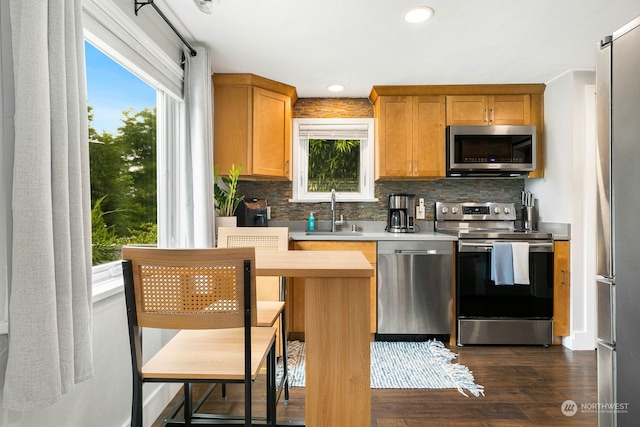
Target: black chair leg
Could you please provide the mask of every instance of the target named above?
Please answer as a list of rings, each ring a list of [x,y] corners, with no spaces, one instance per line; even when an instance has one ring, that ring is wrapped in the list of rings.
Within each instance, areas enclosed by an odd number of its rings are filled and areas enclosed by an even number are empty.
[[[192,387],[192,383],[184,383],[183,389],[184,391],[184,401],[183,405],[184,419],[184,425],[187,427],[191,426],[192,414],[193,412],[191,395]]]
[[[131,427],[142,427],[142,415],[143,411],[142,404],[142,381],[138,378],[134,378],[132,401],[131,416]]]
[[[282,356],[283,360],[284,396],[284,405],[288,407],[289,401],[289,391],[288,368],[288,352],[287,339],[286,320],[286,316],[285,309],[283,309],[281,321],[282,333]]]
[[[287,342],[286,311],[286,303],[283,309],[281,317],[282,341],[283,372],[284,378],[284,405],[288,407],[289,401],[289,391],[288,368],[288,351]],[[281,277],[281,300],[285,302],[287,293],[286,286],[286,277]]]
[[[267,392],[267,408],[266,424],[272,426],[276,426],[277,419],[276,410],[277,387],[276,380],[276,369],[277,363],[275,351],[275,341],[268,354],[267,361],[267,373],[266,377],[267,385],[266,384]]]

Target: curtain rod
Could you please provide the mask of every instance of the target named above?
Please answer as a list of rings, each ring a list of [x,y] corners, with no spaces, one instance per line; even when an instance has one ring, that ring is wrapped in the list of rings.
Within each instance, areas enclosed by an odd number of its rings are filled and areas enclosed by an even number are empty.
[[[191,56],[196,56],[197,53],[172,24],[168,19],[162,12],[154,2],[153,0],[142,1],[134,0],[135,15],[137,16],[140,9],[144,6],[150,4],[154,9],[173,31],[188,48],[189,48]]]

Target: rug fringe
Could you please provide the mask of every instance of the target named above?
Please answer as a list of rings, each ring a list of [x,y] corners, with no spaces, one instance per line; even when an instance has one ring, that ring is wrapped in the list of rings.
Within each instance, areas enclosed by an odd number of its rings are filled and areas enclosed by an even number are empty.
[[[429,351],[437,361],[443,364],[443,368],[457,386],[459,392],[468,398],[468,396],[463,390],[467,390],[477,397],[480,395],[484,396],[484,386],[475,383],[475,379],[471,371],[466,366],[451,363],[451,361],[457,357],[457,354],[445,347],[443,343],[434,339],[427,342]]]

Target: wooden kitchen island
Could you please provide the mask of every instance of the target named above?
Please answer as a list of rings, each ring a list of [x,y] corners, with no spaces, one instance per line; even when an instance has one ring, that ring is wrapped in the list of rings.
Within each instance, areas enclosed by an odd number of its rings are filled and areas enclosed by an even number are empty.
[[[360,251],[256,251],[256,276],[305,277],[305,345],[306,349],[305,366],[306,371],[305,394],[305,424],[309,427],[367,427],[371,425],[370,354],[370,280],[375,270]]]

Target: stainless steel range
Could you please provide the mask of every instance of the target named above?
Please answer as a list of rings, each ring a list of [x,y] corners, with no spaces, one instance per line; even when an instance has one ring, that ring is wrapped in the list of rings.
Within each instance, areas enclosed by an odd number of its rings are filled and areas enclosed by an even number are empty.
[[[533,230],[521,230],[516,228],[516,208],[514,203],[458,203],[436,202],[435,231],[457,235],[458,241],[456,259],[456,300],[457,344],[522,344],[551,345],[553,334],[553,235]]]

